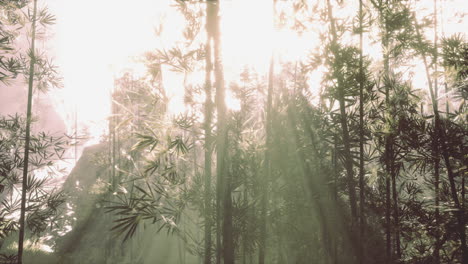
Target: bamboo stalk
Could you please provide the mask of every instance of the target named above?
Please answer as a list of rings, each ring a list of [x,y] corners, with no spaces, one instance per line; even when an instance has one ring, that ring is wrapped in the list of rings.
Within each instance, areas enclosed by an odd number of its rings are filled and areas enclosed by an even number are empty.
[[[30,132],[32,117],[32,108],[33,86],[34,77],[35,55],[35,44],[36,26],[37,4],[37,0],[34,0],[33,14],[32,31],[29,72],[28,89],[27,118],[26,123],[25,148],[24,155],[23,180],[22,183],[21,208],[19,224],[18,255],[18,264],[22,264],[25,230],[25,224],[26,202],[27,189],[28,185],[28,173],[30,141]]]

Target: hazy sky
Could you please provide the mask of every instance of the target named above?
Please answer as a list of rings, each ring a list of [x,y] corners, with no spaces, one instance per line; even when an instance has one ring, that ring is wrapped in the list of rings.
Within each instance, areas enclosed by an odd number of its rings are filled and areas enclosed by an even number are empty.
[[[71,114],[76,106],[80,123],[91,125],[92,133],[97,134],[107,127],[104,121],[109,112],[109,93],[112,88],[114,76],[118,76],[123,69],[138,67],[141,72],[142,65],[132,63],[132,58],[160,47],[170,48],[174,42],[180,40],[181,32],[184,26],[183,18],[170,7],[173,1],[165,0],[83,0],[79,1],[61,0],[46,0],[47,4],[57,19],[57,24],[51,28],[53,36],[48,40],[47,45],[57,64],[62,70],[65,88],[53,93],[59,111],[69,126],[73,126],[73,118]],[[262,8],[272,0],[261,0],[249,5],[253,7],[245,11],[247,0],[225,1],[228,11],[223,14],[226,30],[224,45],[225,53],[225,60],[227,80],[232,72],[236,72],[233,67],[243,64],[254,64],[267,65],[270,51],[264,47],[270,39],[264,35],[271,18],[270,9]],[[167,71],[164,80],[168,95],[174,97],[174,103],[169,107],[176,111],[182,106],[183,89],[181,78]],[[165,22],[162,39],[156,39],[154,28],[161,22]],[[242,21],[236,16],[243,12]],[[238,41],[243,37],[245,41]]]
[[[78,1],[64,0],[45,0],[51,11],[57,18],[57,23],[51,30],[53,35],[47,43],[56,63],[62,70],[65,88],[56,92],[54,96],[60,112],[69,124],[71,120],[70,114],[76,106],[80,123],[91,125],[93,130],[99,131],[106,127],[104,120],[109,111],[109,94],[113,84],[113,76],[130,63],[129,57],[138,55],[155,46],[155,42],[153,26],[157,23],[160,14],[165,11],[161,7],[166,6],[162,1],[140,0],[131,1],[117,0],[82,0]]]
[[[52,26],[49,32],[51,36],[43,47],[48,49],[50,55],[60,69],[64,78],[64,88],[50,93],[54,106],[70,129],[74,123],[73,114],[76,108],[80,127],[89,126],[92,134],[97,135],[107,127],[105,119],[109,112],[110,99],[109,94],[112,88],[114,76],[118,76],[122,69],[139,67],[142,72],[142,65],[132,63],[131,58],[160,47],[170,48],[172,44],[180,38],[180,32],[184,25],[183,18],[168,6],[174,1],[168,0],[39,0],[39,7],[47,5],[58,20],[56,25]],[[314,34],[307,34],[300,39],[289,31],[274,35],[271,31],[271,0],[226,0],[222,10],[224,62],[228,81],[236,76],[244,64],[253,64],[261,73],[266,71],[273,45],[285,55],[295,58],[305,54],[306,50],[318,44]],[[457,21],[455,13],[466,14],[468,7],[465,0],[440,0],[445,6],[440,20],[444,20],[447,24],[443,26],[444,32],[449,35],[455,32],[465,32],[468,27],[468,19]],[[175,97],[174,108],[180,107],[183,90],[181,79],[168,72],[164,79],[167,93]],[[164,21],[163,39],[156,39],[154,32],[154,27]],[[430,13],[433,2],[428,0],[428,12],[418,12],[419,17]],[[373,51],[379,54],[377,49],[366,48],[366,54]],[[12,93],[10,97],[24,97]],[[420,83],[424,82],[423,74]]]

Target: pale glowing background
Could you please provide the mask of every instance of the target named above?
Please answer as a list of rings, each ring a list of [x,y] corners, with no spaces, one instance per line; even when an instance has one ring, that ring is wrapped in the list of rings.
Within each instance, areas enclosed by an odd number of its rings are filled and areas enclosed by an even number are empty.
[[[184,18],[170,6],[175,2],[168,0],[42,0],[42,5],[46,4],[57,18],[57,24],[50,30],[53,34],[47,45],[63,74],[65,87],[53,93],[54,105],[71,132],[74,127],[74,112],[77,112],[79,128],[87,127],[94,138],[89,144],[98,142],[100,136],[107,128],[106,118],[110,111],[110,100],[109,95],[113,87],[113,79],[125,69],[133,69],[137,75],[145,71],[142,65],[135,62],[135,58],[148,51],[163,47],[170,48],[172,44],[181,40],[181,32],[184,26]],[[240,72],[244,66],[249,65],[262,74],[266,73],[271,54],[274,49],[278,58],[298,60],[305,57],[307,50],[314,49],[318,44],[317,32],[321,30],[320,25],[300,37],[293,32],[285,30],[276,33],[272,28],[272,0],[226,0],[221,2],[223,58],[227,83],[238,78]],[[441,1],[439,18],[440,22],[439,33],[449,34],[466,31],[468,20],[454,21],[452,16],[455,12],[468,14],[467,5],[464,0],[447,0]],[[183,111],[183,81],[181,77],[165,69],[163,73],[164,85],[171,100],[169,108],[172,113]],[[366,44],[365,53],[378,60],[380,56],[380,46]],[[416,86],[423,87],[426,81],[423,71],[415,75]],[[431,14],[433,1],[427,1],[422,4],[427,5],[426,12],[418,12],[418,16],[425,16]],[[316,71],[312,76],[312,87],[317,87],[322,73]],[[154,28],[163,21],[163,32],[160,38],[155,37]],[[237,108],[239,103],[230,97],[226,99],[229,107]],[[357,6],[353,3],[345,12],[357,13]],[[336,17],[350,15],[343,13],[335,13]]]
[[[130,58],[155,47],[156,43],[153,27],[161,14],[165,13],[164,5],[159,4],[155,1],[145,0],[133,1],[111,0],[82,0],[78,1],[48,0],[48,5],[52,12],[57,18],[57,23],[52,30],[56,33],[49,41],[56,63],[61,69],[64,79],[64,88],[55,92],[55,96],[59,112],[63,117],[68,127],[73,127],[75,107],[78,114],[79,127],[85,126],[89,127],[89,132],[94,136],[101,134],[107,127],[105,120],[110,111],[110,100],[109,95],[113,86],[113,80],[115,75],[124,68],[129,67],[135,68]]]

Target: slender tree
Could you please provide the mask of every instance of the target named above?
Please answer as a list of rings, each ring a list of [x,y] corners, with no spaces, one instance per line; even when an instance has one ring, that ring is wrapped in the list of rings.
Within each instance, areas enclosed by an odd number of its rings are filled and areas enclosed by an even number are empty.
[[[205,144],[204,149],[205,153],[204,168],[205,179],[204,190],[205,199],[204,203],[205,209],[205,247],[204,264],[211,264],[211,257],[212,239],[211,235],[212,223],[212,208],[211,185],[212,156],[211,137],[212,103],[212,83],[211,79],[212,71],[212,63],[211,59],[212,51],[213,27],[214,23],[212,14],[209,6],[214,3],[208,1],[206,8],[206,26],[207,38],[205,46],[205,121],[204,127],[205,133]]]
[[[267,99],[265,113],[265,142],[264,165],[264,174],[262,184],[261,211],[260,235],[259,250],[259,264],[264,264],[265,262],[267,234],[267,223],[268,199],[269,186],[271,178],[270,150],[271,148],[271,128],[272,102],[274,79],[274,52],[272,52],[269,68],[268,77],[268,84]],[[275,21],[274,20],[276,13],[276,0],[273,0],[273,19],[272,24],[274,25]]]
[[[393,256],[391,246],[391,222],[390,217],[391,213],[391,203],[390,199],[391,189],[390,191],[391,185],[390,180],[391,175],[390,171],[391,167],[390,163],[391,157],[390,158],[391,153],[390,149],[392,144],[390,136],[386,136],[385,143],[385,158],[384,156],[386,168],[387,173],[385,174],[386,196],[386,240],[387,258],[389,262]],[[389,37],[388,22],[383,7],[379,8],[381,18],[384,24],[384,30],[382,42],[384,50],[384,79],[388,80],[390,75],[389,73],[390,69],[389,64]],[[388,84],[384,84],[385,86],[385,100],[387,107],[389,104],[390,93]],[[384,7],[388,9],[389,1],[387,0]]]
[[[33,93],[35,58],[35,48],[36,26],[37,4],[37,0],[34,0],[33,12],[32,21],[32,29],[31,38],[29,71],[28,80],[28,99],[27,108],[26,131],[25,140],[24,163],[23,172],[22,187],[21,204],[20,221],[18,245],[18,263],[22,264],[23,258],[24,239],[25,233],[25,225],[26,203],[27,197],[26,197],[28,186],[28,173],[30,142],[30,135],[32,116],[32,101]]]
[[[219,15],[220,1],[210,1],[208,15],[212,17],[214,31],[213,36],[214,66],[214,70],[216,93],[215,101],[217,112],[217,170],[217,233],[217,255],[216,264],[221,263],[221,253],[222,255],[224,264],[230,264],[234,263],[234,247],[232,223],[232,213],[231,178],[227,171],[227,137],[228,133],[226,123],[227,119],[227,115],[225,99],[225,93],[224,72],[221,55],[221,44],[220,19]],[[222,247],[220,238],[222,236]]]
[[[440,237],[440,221],[439,202],[440,196],[439,192],[440,176],[440,152],[438,132],[437,133],[438,128],[435,128],[436,132],[434,134],[432,147],[432,151],[434,167],[434,192],[435,200],[435,237],[436,239],[434,248],[434,252],[435,264],[440,264],[440,250],[441,246]],[[437,99],[438,87],[437,69],[438,65],[438,48],[437,15],[437,0],[434,0],[434,45],[435,49],[434,58],[434,91]]]
[[[364,183],[364,119],[364,97],[363,93],[364,89],[364,82],[363,59],[363,5],[362,0],[359,0],[359,134],[359,179],[360,201],[360,223],[359,221],[360,230],[359,234],[360,238],[359,257],[360,263],[363,263],[364,235],[365,216],[364,213],[365,206]]]
[[[396,182],[394,171],[394,164],[393,141],[394,137],[390,128],[390,134],[385,135],[385,142],[383,158],[383,162],[385,166],[385,215],[386,237],[386,257],[389,262],[393,257],[391,232],[392,234],[391,213],[392,205],[391,198],[393,190],[393,205],[395,206],[396,194],[395,192],[396,188],[395,184]],[[390,0],[378,0],[376,1],[371,1],[375,8],[377,9],[381,26],[382,33],[382,37],[381,41],[383,50],[383,64],[384,68],[383,72],[383,76],[385,103],[387,110],[384,114],[391,115],[389,110],[391,93],[390,89],[393,82],[389,81],[393,78],[390,68],[390,38],[391,34],[389,26],[390,8]],[[396,248],[399,248],[399,238],[395,237],[396,244]],[[391,125],[387,122],[392,118],[389,116],[385,118],[388,126]],[[397,209],[395,208],[394,215],[396,215]],[[396,231],[396,236],[398,236],[398,231]]]
[[[344,156],[344,166],[346,170],[347,179],[348,191],[350,202],[352,220],[353,226],[357,221],[357,206],[355,188],[354,174],[353,169],[353,158],[351,152],[351,145],[346,110],[346,106],[344,86],[343,79],[339,72],[334,75],[337,79],[337,90],[339,104],[340,114],[340,120],[342,132],[342,137],[344,149],[343,148]],[[332,41],[331,46],[332,52],[337,53],[339,48],[338,38],[335,20],[333,16],[332,6],[330,0],[327,0],[327,6],[328,16],[330,24],[330,29],[332,37]]]
[[[270,62],[268,78],[268,85],[265,121],[265,142],[264,165],[264,175],[262,179],[261,214],[261,218],[259,252],[259,264],[265,263],[266,237],[267,213],[268,207],[267,203],[268,199],[268,190],[269,182],[271,178],[270,152],[271,124],[272,98],[273,93],[274,69],[274,60],[273,55]]]
[[[224,94],[221,95],[221,92],[224,92],[224,84],[220,72],[219,51],[216,50],[219,44],[218,19],[219,1],[207,1],[207,26],[211,27],[212,30],[210,35],[213,40],[213,47],[210,53],[213,51],[214,56],[213,61],[215,84],[215,101],[217,113],[217,134],[216,139],[217,149],[216,160],[217,158],[216,177],[216,264],[220,264],[222,260],[222,231],[221,227],[222,223],[222,214],[223,198],[222,194],[223,180],[223,171],[222,167],[224,164],[223,144],[224,140],[221,129],[223,126],[225,109],[224,102]],[[223,100],[220,102],[220,97]]]

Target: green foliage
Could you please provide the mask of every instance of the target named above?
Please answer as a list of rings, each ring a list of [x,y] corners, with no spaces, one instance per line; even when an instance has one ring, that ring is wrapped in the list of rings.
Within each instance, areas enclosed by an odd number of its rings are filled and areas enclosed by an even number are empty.
[[[27,198],[26,217],[27,227],[33,235],[37,236],[44,233],[49,228],[55,228],[62,213],[62,206],[65,201],[65,194],[55,189],[51,189],[47,184],[53,175],[52,171],[55,161],[63,158],[64,153],[67,148],[67,141],[62,137],[57,137],[41,132],[31,137],[30,156],[30,167],[27,188]],[[2,197],[0,213],[1,237],[4,238],[9,236],[14,232],[18,230],[18,222],[17,215],[20,210],[20,198],[16,195],[20,192],[19,185],[21,182],[21,172],[24,163],[23,154],[25,126],[25,119],[17,115],[8,117],[2,116],[0,120],[0,172],[1,176],[0,183],[2,186]],[[40,171],[47,172],[52,174],[48,175],[36,175]]]
[[[168,125],[162,120],[164,116],[163,93],[155,91],[145,79],[135,79],[127,74],[115,82],[120,85],[113,95],[114,103],[118,106],[111,121],[117,134],[122,153],[129,153],[117,161],[115,165],[118,171],[117,178],[110,180],[115,184],[110,187],[106,202],[106,212],[114,216],[113,225],[110,229],[116,236],[122,235],[124,242],[132,238],[143,223],[159,224],[158,232],[166,229],[168,234],[176,234],[180,232],[178,224],[186,202],[181,198],[183,185],[186,180],[179,167],[183,167],[184,162],[180,160],[186,156],[190,149],[189,139],[183,136],[177,125]]]

